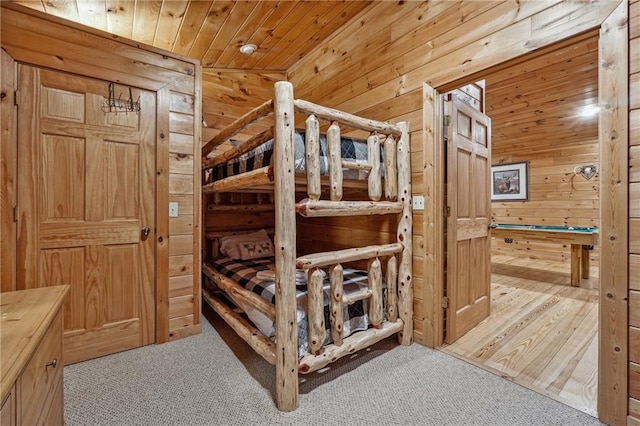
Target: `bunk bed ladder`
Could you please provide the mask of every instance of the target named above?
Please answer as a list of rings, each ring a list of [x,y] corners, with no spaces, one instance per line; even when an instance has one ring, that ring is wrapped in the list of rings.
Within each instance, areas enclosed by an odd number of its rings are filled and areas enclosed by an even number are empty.
[[[395,255],[403,250],[402,244],[391,244],[382,246],[373,246],[357,249],[350,249],[312,254],[297,258],[296,265],[299,269],[308,269],[308,325],[309,349],[312,354],[318,355],[323,347],[326,337],[326,328],[324,320],[324,310],[323,289],[324,275],[321,270],[320,266],[329,266],[330,292],[330,331],[333,344],[338,347],[343,345],[344,306],[349,305],[361,300],[368,299],[369,303],[368,314],[369,321],[375,329],[381,329],[384,317],[383,312],[383,305],[387,307],[386,317],[387,321],[395,322],[397,318],[397,299],[396,295],[397,271],[397,263]],[[345,295],[343,287],[344,276],[342,262],[368,259],[368,287],[364,289]],[[382,282],[382,257],[388,257],[387,266],[387,276],[386,303],[383,302],[384,298]]]
[[[305,136],[306,146],[307,198],[296,204],[296,213],[306,217],[339,216],[354,216],[378,214],[398,214],[397,243],[380,246],[372,246],[312,254],[296,259],[296,268],[308,270],[308,335],[310,354],[301,359],[299,370],[304,373],[315,371],[342,356],[371,345],[376,341],[397,332],[399,343],[406,345],[412,343],[413,321],[411,275],[412,215],[408,124],[404,122],[389,129],[370,127],[368,122],[353,116],[327,109],[302,101],[295,100],[298,111],[307,113]],[[367,140],[368,161],[364,164],[342,158],[339,119],[371,132]],[[368,298],[368,317],[373,328],[343,339],[344,306]],[[342,201],[343,169],[368,170],[368,194],[370,201]],[[368,260],[368,288],[346,296],[343,289],[343,263],[357,260]],[[329,200],[321,200],[320,166],[317,160],[319,153],[319,125],[316,114],[331,122],[327,132],[327,145],[329,169]],[[320,266],[329,266],[330,292],[330,332],[333,343],[325,347],[326,331],[324,320],[323,277]],[[383,296],[381,258],[388,258],[386,268],[386,290]],[[380,151],[381,144],[384,144],[384,194],[387,201],[381,201],[383,184]],[[387,310],[383,316],[383,304]]]

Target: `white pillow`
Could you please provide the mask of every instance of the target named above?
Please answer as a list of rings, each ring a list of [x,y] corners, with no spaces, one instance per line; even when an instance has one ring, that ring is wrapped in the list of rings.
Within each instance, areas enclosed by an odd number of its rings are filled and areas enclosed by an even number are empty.
[[[220,239],[220,251],[223,255],[232,259],[236,259],[244,260],[268,257],[274,256],[275,252],[273,244],[265,229],[256,232],[222,237]]]

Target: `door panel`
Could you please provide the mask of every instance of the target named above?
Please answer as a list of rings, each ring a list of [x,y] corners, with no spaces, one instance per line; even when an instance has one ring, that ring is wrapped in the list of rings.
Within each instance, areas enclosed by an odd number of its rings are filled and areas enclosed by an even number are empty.
[[[139,182],[137,165],[140,163],[139,154],[139,146],[108,141],[105,143],[106,183],[106,195],[107,206],[106,215],[108,219],[134,218],[138,217]]]
[[[490,235],[489,228],[491,209],[489,192],[491,135],[489,118],[458,99],[453,95],[447,104],[447,110],[452,122],[448,127],[447,158],[447,195],[449,202],[447,226],[447,294],[449,302],[447,317],[445,342],[452,343],[489,315],[490,311]]]
[[[102,108],[109,93],[109,83],[88,78],[21,65],[19,69],[18,148],[19,229],[18,234],[18,289],[64,284],[72,286],[65,304],[65,363],[71,363],[151,343],[154,337],[155,250],[153,233],[145,240],[141,240],[141,227],[155,228],[155,120],[156,102],[154,93],[134,90],[133,95],[141,104],[141,113],[105,113]]]
[[[70,308],[73,306],[84,306],[84,300],[83,282],[85,275],[85,250],[81,247],[72,247],[63,249],[41,249],[41,266],[40,277],[48,277],[48,285],[61,285],[65,284],[70,285],[70,290],[67,294],[63,317],[65,330],[81,330],[83,327],[82,317],[76,313],[82,310],[74,310]]]

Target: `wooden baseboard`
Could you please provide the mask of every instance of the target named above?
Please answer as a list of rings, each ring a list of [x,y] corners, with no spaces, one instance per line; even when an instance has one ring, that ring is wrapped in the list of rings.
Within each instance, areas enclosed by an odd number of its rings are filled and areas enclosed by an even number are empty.
[[[169,341],[174,341],[186,337],[199,334],[202,332],[201,324],[196,324],[189,326],[170,331],[169,337]]]

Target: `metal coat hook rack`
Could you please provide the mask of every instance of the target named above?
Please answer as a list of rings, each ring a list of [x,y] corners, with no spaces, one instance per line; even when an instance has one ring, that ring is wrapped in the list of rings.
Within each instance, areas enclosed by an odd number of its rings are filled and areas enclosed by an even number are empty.
[[[115,83],[111,83],[109,83],[109,94],[108,99],[105,100],[105,104],[102,108],[105,113],[133,112],[138,113],[140,110],[140,97],[134,101],[131,87],[128,88],[129,94],[128,99],[123,100],[121,92],[116,99],[115,92]]]

